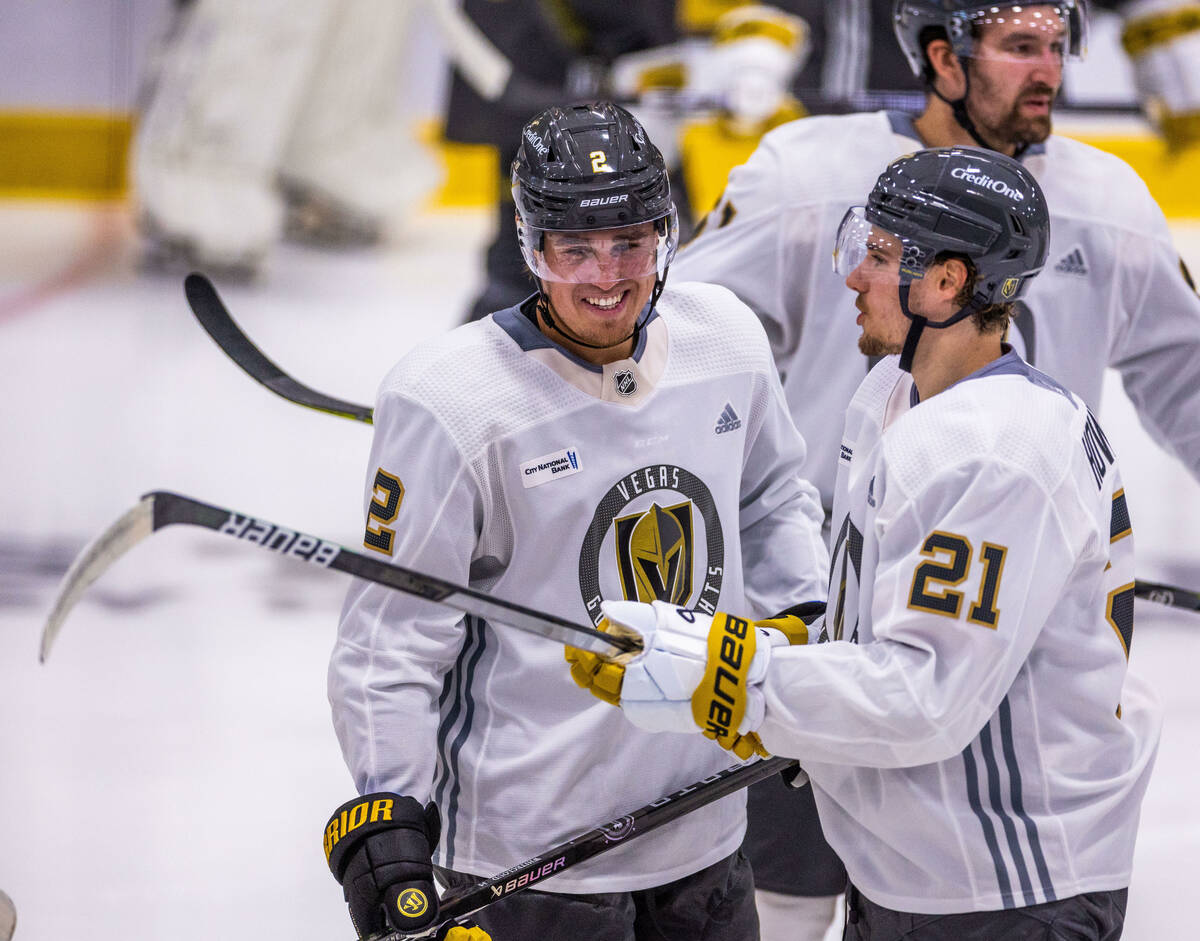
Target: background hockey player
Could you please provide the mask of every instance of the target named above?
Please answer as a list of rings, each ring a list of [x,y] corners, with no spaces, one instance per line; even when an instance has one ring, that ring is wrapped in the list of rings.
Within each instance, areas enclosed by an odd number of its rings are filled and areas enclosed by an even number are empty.
[[[816,459],[810,470],[827,510],[831,505],[840,415],[871,362],[857,353],[853,309],[840,278],[829,272],[827,251],[843,215],[892,159],[925,146],[978,145],[1019,157],[1045,190],[1052,220],[1048,267],[1017,302],[1011,340],[1027,359],[1098,409],[1105,367],[1115,367],[1148,432],[1200,478],[1200,300],[1170,238],[1165,219],[1141,180],[1123,161],[1083,144],[1051,133],[1051,110],[1062,81],[1064,59],[1083,53],[1087,7],[1075,2],[1009,7],[983,3],[900,0],[895,5],[899,43],[929,86],[926,109],[916,118],[896,112],[805,118],[768,133],[751,159],[731,173],[725,194],[700,234],[679,256],[676,274],[726,284],[758,313],[768,332],[795,420]],[[794,923],[832,911],[836,863],[817,849],[782,839],[779,821],[786,814],[792,829],[815,828],[807,791],[787,793],[777,781],[768,781],[751,789],[748,849],[759,886],[765,939],[794,941]]]
[[[1003,340],[1012,305],[1047,261],[1049,217],[1034,176],[1010,157],[973,149],[946,148],[900,158],[883,172],[865,204],[847,211],[837,234],[837,268],[855,294],[863,351],[886,356],[861,383],[846,414],[834,500],[834,547],[830,599],[819,644],[787,647],[733,615],[696,612],[664,604],[605,603],[610,630],[640,634],[646,650],[621,668],[619,703],[626,717],[644,730],[700,732],[727,708],[729,733],[758,736],[768,752],[800,757],[812,781],[825,833],[849,871],[847,940],[854,941],[1014,941],[1040,937],[1114,941],[1121,935],[1138,819],[1159,736],[1158,710],[1126,667],[1133,635],[1133,539],[1116,456],[1083,400],[1021,359]]]
[[[750,311],[723,288],[700,284],[664,285],[678,231],[662,156],[628,112],[604,103],[549,110],[525,127],[512,178],[521,249],[539,288],[528,300],[417,348],[397,365],[380,387],[367,485],[365,545],[397,561],[575,621],[598,623],[603,599],[665,600],[705,610],[743,605],[765,616],[824,595],[827,563],[815,490],[798,476],[806,450],[790,419],[761,327]],[[351,902],[361,931],[383,895],[430,874],[431,857],[453,883],[498,872],[593,826],[734,763],[732,755],[699,736],[630,734],[620,714],[574,687],[564,667],[562,648],[364,583],[348,592],[328,677],[335,727],[359,793],[403,803],[413,839],[388,842],[390,830],[335,847],[334,874],[371,871],[373,895]],[[738,850],[744,831],[744,796],[728,797],[560,875],[547,885],[497,902],[478,914],[479,923],[497,938],[745,941],[758,935],[750,870]],[[440,808],[441,838],[437,839],[430,802]]]
[[[394,234],[437,181],[437,169],[408,129],[398,103],[398,85],[411,4],[379,0],[310,0],[302,4],[268,0],[249,4],[218,0],[195,0],[180,11],[149,90],[132,149],[131,170],[139,226],[151,261],[195,265],[229,274],[256,275],[286,228],[298,237],[326,244],[363,244]]]

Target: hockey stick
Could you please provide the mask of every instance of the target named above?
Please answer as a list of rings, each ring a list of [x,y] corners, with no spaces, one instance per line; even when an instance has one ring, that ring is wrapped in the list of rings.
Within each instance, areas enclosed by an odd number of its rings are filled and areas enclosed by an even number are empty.
[[[1165,605],[1200,612],[1200,593],[1176,587],[1158,583],[1136,580],[1134,590],[1135,596]]]
[[[684,815],[797,764],[794,759],[774,757],[765,760],[726,769],[593,829],[573,839],[475,885],[448,891],[441,901],[437,924],[415,934],[389,933],[378,941],[399,941],[403,938],[433,938],[446,923],[464,919],[495,901],[530,887],[542,880],[651,831]]]
[[[368,423],[373,422],[373,409],[327,396],[295,380],[267,358],[236,324],[210,280],[202,274],[192,273],[185,280],[185,289],[189,304],[196,317],[225,353],[250,376],[279,395],[300,405]],[[1200,612],[1200,593],[1167,585],[1140,581],[1135,581],[1135,596],[1169,606]]]
[[[14,905],[10,897],[0,889],[0,941],[10,941],[14,933],[17,919]]]
[[[192,273],[185,278],[184,285],[187,300],[196,318],[222,350],[251,377],[285,399],[318,410],[371,424],[374,409],[326,395],[298,382],[274,363],[249,339],[232,318],[209,279],[202,274]]]
[[[351,551],[329,541],[173,493],[158,490],[147,494],[82,551],[64,577],[41,638],[40,659],[44,663],[66,617],[82,593],[123,554],[156,531],[172,524],[196,525],[247,541],[269,550],[364,579],[568,645],[607,655],[640,649],[638,642],[603,632],[419,572]]]

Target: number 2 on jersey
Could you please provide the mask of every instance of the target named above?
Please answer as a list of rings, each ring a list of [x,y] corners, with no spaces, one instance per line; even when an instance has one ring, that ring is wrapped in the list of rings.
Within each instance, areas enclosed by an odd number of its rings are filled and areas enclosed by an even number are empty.
[[[395,530],[386,526],[396,519],[404,493],[403,483],[396,477],[379,468],[374,478],[372,500],[369,506],[364,542],[365,546],[388,555],[392,554],[395,534]]]
[[[963,582],[969,574],[973,552],[971,544],[965,537],[952,533],[936,531],[927,536],[920,553],[930,559],[916,566],[908,604],[909,609],[926,611],[955,619],[959,617],[965,597],[963,593],[952,589]],[[978,598],[969,606],[967,618],[969,622],[995,630],[999,616],[996,601],[1007,551],[1007,547],[985,542],[980,555],[983,571]]]

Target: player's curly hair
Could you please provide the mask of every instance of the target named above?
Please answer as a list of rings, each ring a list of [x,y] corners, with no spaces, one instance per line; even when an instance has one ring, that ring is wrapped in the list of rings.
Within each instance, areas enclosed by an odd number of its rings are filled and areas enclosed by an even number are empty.
[[[1011,319],[1015,314],[1014,304],[1009,303],[989,305],[972,313],[971,319],[980,333],[1006,332]],[[951,252],[942,252],[935,256],[934,262],[939,263],[954,257],[963,263],[967,270],[967,278],[963,287],[955,299],[955,303],[960,307],[967,305],[973,297],[979,278],[979,274],[973,261],[967,256]]]

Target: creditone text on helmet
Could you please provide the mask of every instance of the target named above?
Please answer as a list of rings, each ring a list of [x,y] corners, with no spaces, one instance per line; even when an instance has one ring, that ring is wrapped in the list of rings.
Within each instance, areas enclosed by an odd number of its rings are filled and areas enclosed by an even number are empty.
[[[956,179],[961,179],[978,186],[1009,197],[1018,201],[1022,201],[1026,198],[1023,193],[1000,180],[994,179],[974,168],[957,167],[951,171],[951,176]]]

